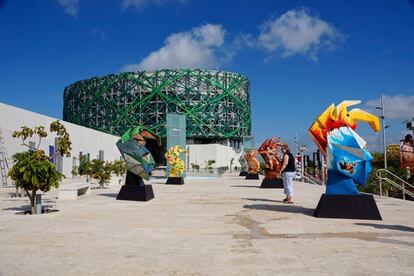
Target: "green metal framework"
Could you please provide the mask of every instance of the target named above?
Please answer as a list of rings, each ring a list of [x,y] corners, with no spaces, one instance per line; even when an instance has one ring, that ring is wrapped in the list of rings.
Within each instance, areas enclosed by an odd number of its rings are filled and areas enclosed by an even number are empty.
[[[209,139],[222,140],[227,139],[241,141],[243,136],[249,136],[251,132],[251,117],[249,87],[249,81],[246,77],[236,73],[218,71],[180,69],[176,70],[159,70],[152,72],[128,72],[100,77],[79,81],[65,88],[64,95],[64,102],[63,119],[76,124],[92,128],[116,135],[121,135],[131,126],[144,125],[164,139],[166,135],[166,113],[173,113],[185,114],[187,119],[187,139]]]

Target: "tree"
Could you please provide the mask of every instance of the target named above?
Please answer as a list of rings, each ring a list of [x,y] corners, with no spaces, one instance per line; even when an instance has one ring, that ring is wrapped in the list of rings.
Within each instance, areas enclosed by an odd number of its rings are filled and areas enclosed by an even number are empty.
[[[13,155],[14,163],[8,174],[15,182],[16,188],[21,188],[25,191],[27,196],[29,197],[32,209],[32,214],[35,214],[35,199],[37,191],[48,192],[52,187],[59,188],[59,181],[63,176],[50,161],[54,156],[48,157],[43,150],[39,150],[42,138],[46,138],[48,134],[43,126],[38,126],[33,129],[26,126],[22,126],[20,131],[14,131],[11,135],[15,138],[21,138],[23,145],[28,147],[28,150],[23,152],[17,153]],[[51,122],[50,128],[50,132],[54,132],[57,134],[56,145],[56,152],[63,156],[69,157],[71,149],[71,142],[64,126],[59,121]],[[25,143],[27,139],[33,137],[35,134],[39,138],[37,146],[33,149],[29,144]]]
[[[90,176],[91,174],[91,163],[89,160],[87,155],[81,155],[79,159],[79,164],[78,171],[79,175],[84,176],[82,175]]]
[[[124,161],[122,160],[114,160],[112,164],[112,172],[116,174],[117,176],[121,176],[125,174],[126,170],[126,166]]]
[[[79,170],[78,166],[75,165],[72,167],[71,174],[76,177],[78,174],[78,168]]]
[[[199,171],[200,167],[200,165],[193,163],[191,163],[192,170],[195,171],[195,170]]]
[[[111,163],[102,161],[97,159],[93,159],[91,163],[90,171],[92,178],[97,179],[101,189],[104,188],[104,184],[108,182],[111,179],[112,165]]]
[[[219,167],[218,166],[217,171],[219,175],[223,175],[229,168],[228,166],[223,166],[225,167]]]
[[[209,170],[213,170],[213,169],[212,165],[217,162],[214,160],[209,160],[208,159],[206,168]]]

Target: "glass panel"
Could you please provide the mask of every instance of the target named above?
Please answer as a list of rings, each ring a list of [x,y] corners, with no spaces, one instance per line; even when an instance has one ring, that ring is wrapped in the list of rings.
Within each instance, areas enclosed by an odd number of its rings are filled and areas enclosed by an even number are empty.
[[[252,136],[243,136],[243,148],[245,152],[249,150],[256,149],[254,137]]]
[[[186,149],[186,116],[182,114],[175,114],[167,113],[167,146],[166,151],[173,146],[178,145],[184,149]],[[184,153],[180,153],[180,158],[186,163],[186,157]],[[167,162],[167,177],[169,173],[169,166]],[[186,164],[185,164],[184,168],[187,168]],[[183,177],[185,177],[185,173],[184,171]]]

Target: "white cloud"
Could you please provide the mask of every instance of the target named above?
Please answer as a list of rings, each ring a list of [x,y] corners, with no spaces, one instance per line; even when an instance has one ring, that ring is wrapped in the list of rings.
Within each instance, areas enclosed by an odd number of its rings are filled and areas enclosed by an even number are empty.
[[[201,26],[194,28],[189,31],[171,34],[166,39],[163,47],[151,53],[137,64],[128,64],[121,69],[124,71],[129,71],[144,70],[149,71],[159,69],[194,68],[208,69],[215,68],[220,64],[220,58],[218,52],[220,46],[224,45],[225,31],[221,25],[206,24]]]
[[[122,8],[124,9],[131,8],[129,7],[136,9],[136,10],[140,10],[141,9],[147,5],[152,4],[152,3],[158,5],[158,6],[162,6],[169,3],[174,2],[185,3],[188,1],[186,0],[122,0]]]
[[[384,95],[384,102],[385,118],[392,119],[396,119],[405,120],[414,117],[414,95],[402,95],[390,96]],[[370,100],[365,103],[369,112],[376,113],[378,114],[378,109],[376,112],[376,107],[380,107],[380,99],[376,99],[374,100]]]
[[[344,36],[331,24],[310,14],[305,8],[299,10],[290,10],[275,19],[271,19],[267,21],[262,25],[261,32],[257,40],[258,46],[264,48],[270,53],[280,55],[283,57],[289,57],[298,54],[306,56],[316,62],[318,53],[324,50],[330,51],[334,50],[338,42],[342,40]]]
[[[63,8],[66,13],[72,16],[76,17],[78,13],[79,9],[79,0],[58,0],[58,2]]]
[[[104,31],[101,27],[97,27],[95,28],[91,31],[91,35],[96,38],[100,39],[102,41],[107,41],[108,39],[108,37]]]

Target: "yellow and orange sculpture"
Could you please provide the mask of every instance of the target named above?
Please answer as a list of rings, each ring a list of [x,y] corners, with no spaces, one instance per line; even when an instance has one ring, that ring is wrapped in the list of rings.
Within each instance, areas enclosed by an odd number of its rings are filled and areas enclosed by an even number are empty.
[[[343,127],[348,127],[355,131],[356,125],[357,127],[356,121],[361,121],[369,123],[370,126],[373,131],[378,132],[380,128],[378,117],[362,110],[357,108],[347,111],[347,107],[356,105],[362,102],[358,100],[352,100],[350,101],[345,101],[341,102],[338,106],[331,104],[323,113],[319,115],[309,129],[308,133],[313,139],[322,153],[326,156],[327,140],[328,132]]]
[[[177,145],[172,147],[165,153],[165,157],[170,167],[169,177],[180,177],[183,173],[185,168],[185,164],[183,160],[179,157],[181,153],[186,153],[185,149]]]
[[[255,150],[250,150],[246,152],[245,157],[248,167],[248,174],[257,174],[260,168],[260,164],[256,157],[257,151]]]
[[[357,125],[357,121],[367,122],[374,132],[378,132],[380,128],[378,117],[357,108],[348,111],[347,107],[359,104],[360,100],[344,101],[337,106],[333,104],[330,106],[320,115],[316,119],[309,129],[309,135],[313,138],[319,149],[324,155],[327,161],[328,175],[326,194],[359,194],[354,183],[364,185],[367,178],[371,170],[370,162],[372,157],[366,148],[366,142],[354,131]]]
[[[281,162],[280,158],[278,154],[278,147],[282,146],[283,144],[280,140],[279,138],[273,138],[267,139],[264,141],[258,150],[259,153],[262,157],[265,162],[265,179],[276,179],[280,176]]]

